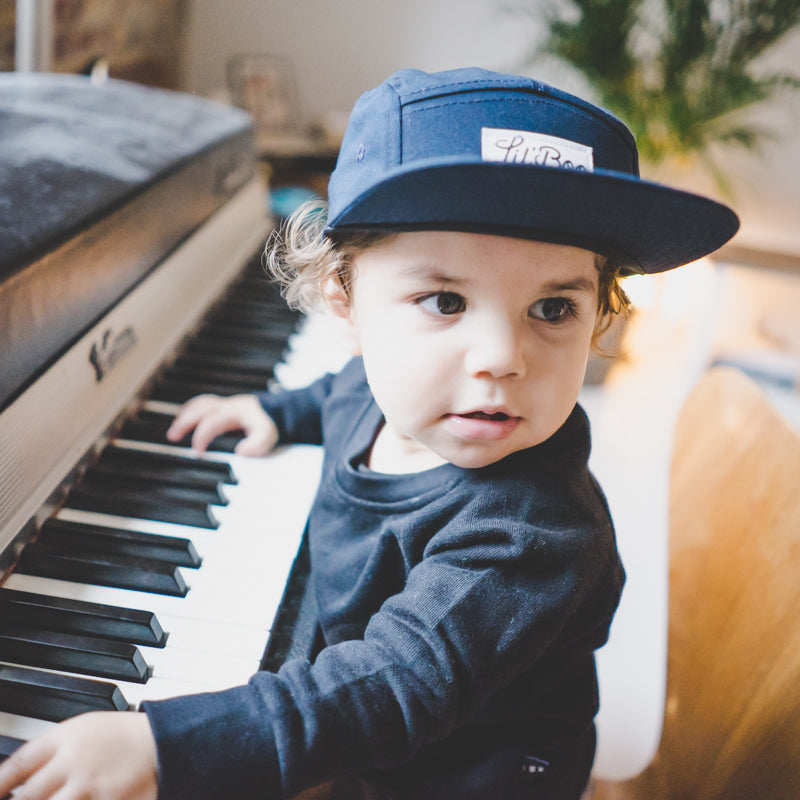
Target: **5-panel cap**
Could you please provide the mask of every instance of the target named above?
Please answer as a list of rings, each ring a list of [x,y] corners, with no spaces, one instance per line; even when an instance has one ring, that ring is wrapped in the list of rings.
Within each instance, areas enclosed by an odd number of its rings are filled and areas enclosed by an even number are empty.
[[[356,230],[451,230],[499,234],[579,246],[613,257],[627,272],[657,273],[693,261],[717,249],[736,233],[740,222],[732,209],[711,199],[640,179],[637,150],[632,134],[619,119],[588,102],[529,78],[470,68],[430,74],[415,70],[401,70],[375,89],[366,92],[355,104],[329,186],[328,234]]]

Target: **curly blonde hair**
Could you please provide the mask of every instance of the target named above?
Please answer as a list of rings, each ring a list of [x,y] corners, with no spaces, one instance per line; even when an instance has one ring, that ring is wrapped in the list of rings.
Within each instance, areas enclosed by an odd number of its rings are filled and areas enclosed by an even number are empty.
[[[280,286],[287,303],[292,307],[307,312],[323,309],[326,305],[327,290],[332,280],[336,282],[349,298],[355,258],[361,253],[394,235],[388,231],[358,231],[334,236],[324,235],[327,207],[319,201],[310,201],[297,208],[281,227],[273,231],[266,245],[265,260],[267,271]],[[594,348],[600,352],[599,340],[618,314],[625,316],[629,313],[630,302],[620,283],[620,268],[610,259],[597,253],[595,262],[599,275],[598,312],[592,342]]]

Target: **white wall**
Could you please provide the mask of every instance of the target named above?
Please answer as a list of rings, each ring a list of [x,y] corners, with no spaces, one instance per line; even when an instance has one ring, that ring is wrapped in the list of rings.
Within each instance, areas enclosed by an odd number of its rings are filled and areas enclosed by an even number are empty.
[[[192,0],[185,74],[185,89],[211,96],[225,87],[225,62],[235,53],[268,53],[288,56],[294,65],[303,118],[308,122],[331,110],[346,113],[360,94],[398,69],[411,66],[431,71],[471,65],[510,71],[518,68],[536,35],[535,24],[504,11],[505,0]],[[727,155],[735,193],[732,203],[744,221],[736,244],[800,255],[800,92],[784,95],[779,103],[758,112],[757,118],[775,131],[778,137],[759,154],[738,152]],[[770,61],[800,76],[800,31],[777,48]],[[580,79],[549,66],[535,76],[581,94],[586,89]],[[719,195],[715,187],[702,183],[695,188]]]
[[[398,69],[411,66],[432,70],[472,65],[494,68],[509,68],[526,45],[526,37],[516,18],[499,11],[502,0],[347,0],[195,0],[191,5],[190,30],[186,76],[187,88],[205,94],[223,85],[226,58],[237,52],[270,53],[290,56],[294,64],[304,116],[309,119],[328,109],[348,111],[359,95]]]

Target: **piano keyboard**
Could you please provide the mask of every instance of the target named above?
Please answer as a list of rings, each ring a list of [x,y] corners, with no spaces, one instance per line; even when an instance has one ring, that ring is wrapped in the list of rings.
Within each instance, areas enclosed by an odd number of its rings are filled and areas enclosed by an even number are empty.
[[[270,629],[299,546],[319,467],[317,447],[287,447],[265,460],[217,456],[213,461],[230,465],[237,480],[236,486],[224,485],[230,499],[226,506],[213,506],[221,521],[215,530],[149,519],[125,517],[65,507],[51,519],[64,527],[56,532],[89,530],[116,541],[118,532],[135,531],[148,537],[148,547],[166,539],[168,551],[177,541],[196,553],[197,566],[177,566],[169,553],[159,557],[108,555],[100,564],[117,564],[128,574],[133,560],[145,572],[165,563],[189,587],[185,593],[159,589],[121,587],[112,575],[104,586],[79,569],[97,556],[97,550],[73,544],[77,566],[63,553],[71,548],[67,544],[50,564],[62,577],[47,577],[39,564],[26,565],[26,554],[0,591],[0,607],[32,605],[28,592],[54,604],[53,612],[39,606],[40,614],[2,616],[14,620],[14,629],[0,627],[0,733],[20,739],[30,738],[71,713],[73,707],[64,702],[52,711],[43,695],[32,696],[30,710],[18,706],[14,683],[5,674],[21,666],[47,670],[47,675],[82,675],[77,692],[86,693],[100,680],[111,680],[121,690],[121,707],[136,706],[143,700],[218,689],[243,683],[260,667]],[[117,658],[103,657],[104,644],[129,643],[129,650]],[[77,669],[47,660],[59,658],[59,649],[81,662]],[[92,708],[115,708],[110,699],[99,695]],[[143,622],[122,624],[135,616],[134,609],[142,612]],[[38,638],[45,645],[22,647]],[[101,626],[92,616],[100,616],[107,623]],[[90,608],[85,604],[98,604],[105,609]],[[11,700],[13,715],[6,710]]]
[[[253,259],[224,298],[204,316],[201,326],[149,383],[145,401],[122,422],[83,469],[57,510],[42,522],[38,538],[25,545],[18,562],[0,590],[0,758],[63,719],[89,709],[134,709],[144,700],[219,689],[241,684],[263,665],[271,628],[301,543],[307,512],[316,486],[321,457],[316,447],[281,448],[266,459],[247,459],[231,453],[237,436],[219,436],[206,456],[196,457],[185,443],[169,444],[164,435],[178,404],[201,392],[232,393],[262,388],[277,375],[288,384],[303,382],[344,360],[320,323],[308,323],[310,344],[305,357],[284,359],[287,343],[297,330],[299,320],[265,282],[257,259]],[[309,368],[310,354],[318,356]]]

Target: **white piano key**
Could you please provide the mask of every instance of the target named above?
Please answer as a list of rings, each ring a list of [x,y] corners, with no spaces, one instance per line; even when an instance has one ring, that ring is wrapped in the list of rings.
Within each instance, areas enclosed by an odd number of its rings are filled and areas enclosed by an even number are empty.
[[[149,399],[143,403],[142,408],[148,410],[155,412],[175,416],[181,407],[182,404],[165,401]]]
[[[160,648],[141,645],[136,646],[144,661],[150,669],[150,679],[167,679],[199,684],[204,687],[230,684],[246,679],[259,669],[263,646],[256,648],[252,647],[236,652],[223,648],[224,643],[211,642],[203,649],[190,649],[168,642],[166,647]],[[91,673],[92,660],[88,659],[88,671],[75,672],[83,676],[115,683],[119,682],[117,678]],[[7,663],[23,667],[31,667],[64,674],[72,672],[68,669],[47,669],[35,664],[9,659]],[[268,631],[257,631],[263,643],[267,640]]]
[[[254,566],[242,557],[229,556],[213,564],[205,565],[191,577],[189,593],[183,598],[72,582],[13,573],[5,584],[8,588],[73,599],[144,610],[155,613],[160,619],[162,615],[221,623],[233,623],[249,627],[268,628],[282,597],[292,558],[264,562],[263,566]]]
[[[198,684],[202,687],[225,685],[232,685],[248,678],[259,669],[262,652],[234,653],[223,650],[208,649],[203,651],[168,646],[162,648],[155,648],[147,646],[137,645],[138,650],[150,670],[150,678],[145,685],[154,679],[166,679]],[[74,674],[89,678],[118,684],[126,679],[107,675],[96,674],[91,671],[92,659],[86,662],[87,670],[57,669],[50,669],[34,663],[9,658],[5,663],[22,667],[28,667],[61,674]],[[262,637],[266,641],[267,633],[262,631]]]
[[[176,647],[168,645],[164,648],[158,648],[136,645],[150,670],[150,674],[146,682],[142,683],[83,673],[35,666],[38,671],[54,674],[71,675],[116,685],[122,692],[127,702],[134,706],[146,699],[160,699],[179,695],[220,690],[243,684],[260,669],[261,652],[235,654],[220,648],[209,647],[201,651]],[[267,631],[259,631],[262,642],[266,642]],[[9,661],[12,666],[27,667],[32,666]],[[0,725],[0,733],[12,735]]]
[[[245,500],[238,509],[215,506],[215,512],[220,518],[220,528],[207,529],[145,519],[122,517],[77,509],[62,508],[55,517],[68,522],[81,523],[139,531],[158,536],[189,538],[201,559],[217,558],[219,553],[238,552],[245,556],[248,547],[253,554],[272,546],[279,537],[283,535],[294,543],[295,552],[305,525],[305,518],[288,519],[277,510],[275,514],[270,516],[261,509],[248,508]],[[184,577],[190,580],[194,570],[187,567]],[[279,556],[283,551],[277,550]]]
[[[176,455],[192,458],[198,458],[198,456],[191,448],[178,446],[167,441],[160,443],[123,438],[113,440],[114,445],[130,449],[134,449],[157,454]],[[236,457],[233,453],[219,451],[209,451],[200,456],[203,460],[227,463]],[[162,413],[159,407],[163,404],[159,401],[147,401],[142,406],[143,411],[151,410]],[[153,403],[157,403],[158,408],[152,408]]]
[[[184,617],[178,618],[165,614],[158,617],[159,622],[168,634],[167,646],[173,649],[187,650],[198,653],[223,652],[245,657],[260,659],[265,648],[271,620],[265,620],[263,626],[248,627],[232,622],[216,623],[206,620],[195,620]]]
[[[216,623],[206,620],[197,620],[160,615],[158,621],[167,635],[165,644],[161,647],[144,644],[134,643],[143,653],[153,653],[155,656],[146,656],[147,663],[153,664],[157,655],[165,650],[187,652],[187,658],[205,658],[209,655],[223,654],[229,657],[255,662],[262,658],[269,632],[269,622],[265,620],[263,625],[248,627],[233,623]]]
[[[260,654],[255,657],[236,656],[221,650],[203,652],[170,648],[156,648],[137,646],[151,671],[147,681],[142,683],[69,671],[36,667],[38,671],[54,674],[69,675],[116,685],[130,705],[135,707],[143,700],[150,699],[154,700],[181,695],[221,690],[244,684],[260,669]],[[10,733],[0,723],[0,731],[6,735],[15,735]],[[25,667],[30,665],[5,662],[17,666]],[[262,638],[266,641],[266,633],[262,631]]]
[[[233,595],[217,583],[198,587],[196,581],[185,597],[181,598],[58,580],[14,573],[8,579],[5,586],[12,589],[42,593],[57,597],[100,603],[150,611],[157,615],[168,614],[178,618],[205,619],[213,622],[224,623],[231,619],[248,626],[260,626],[269,615],[276,609],[283,591],[283,584],[277,585],[277,581],[260,579],[260,584],[249,580],[245,582],[242,576],[230,571],[227,576],[242,589],[245,597]]]
[[[228,675],[212,674],[205,676],[193,676],[194,680],[186,680],[153,676],[144,684],[101,678],[97,680],[113,684],[118,687],[131,710],[137,710],[141,703],[147,700],[160,700],[169,698],[224,690],[245,684],[256,671],[240,665],[238,670],[233,670]],[[54,726],[56,722],[0,711],[0,731],[5,735],[23,739],[30,739],[44,734]],[[70,675],[76,674],[52,670],[39,670],[55,674]],[[92,679],[91,676],[80,675],[79,677]]]
[[[5,584],[8,588],[50,594],[54,596],[150,611],[158,615],[165,614],[222,623],[232,622],[250,626],[270,623],[282,595],[294,553],[282,554],[280,549],[287,549],[284,543],[276,544],[277,555],[261,566],[247,560],[247,556],[221,554],[216,560],[207,560],[199,570],[182,569],[189,589],[185,596],[172,596],[27,575],[17,572],[13,573]]]
[[[40,736],[46,733],[54,727],[57,723],[9,713],[0,711],[0,731],[4,735],[24,740],[29,740]]]
[[[133,709],[138,709],[142,702],[150,700],[154,701],[177,697],[224,690],[246,684],[250,677],[257,670],[243,670],[238,673],[234,672],[229,675],[192,681],[167,678],[153,678],[145,684],[140,684],[115,681],[125,699]]]
[[[198,652],[167,647],[163,649],[138,646],[146,662],[152,669],[152,679],[166,679],[198,684],[204,686],[234,685],[240,682],[244,682],[260,668],[260,658],[250,658],[240,657],[223,652]]]

